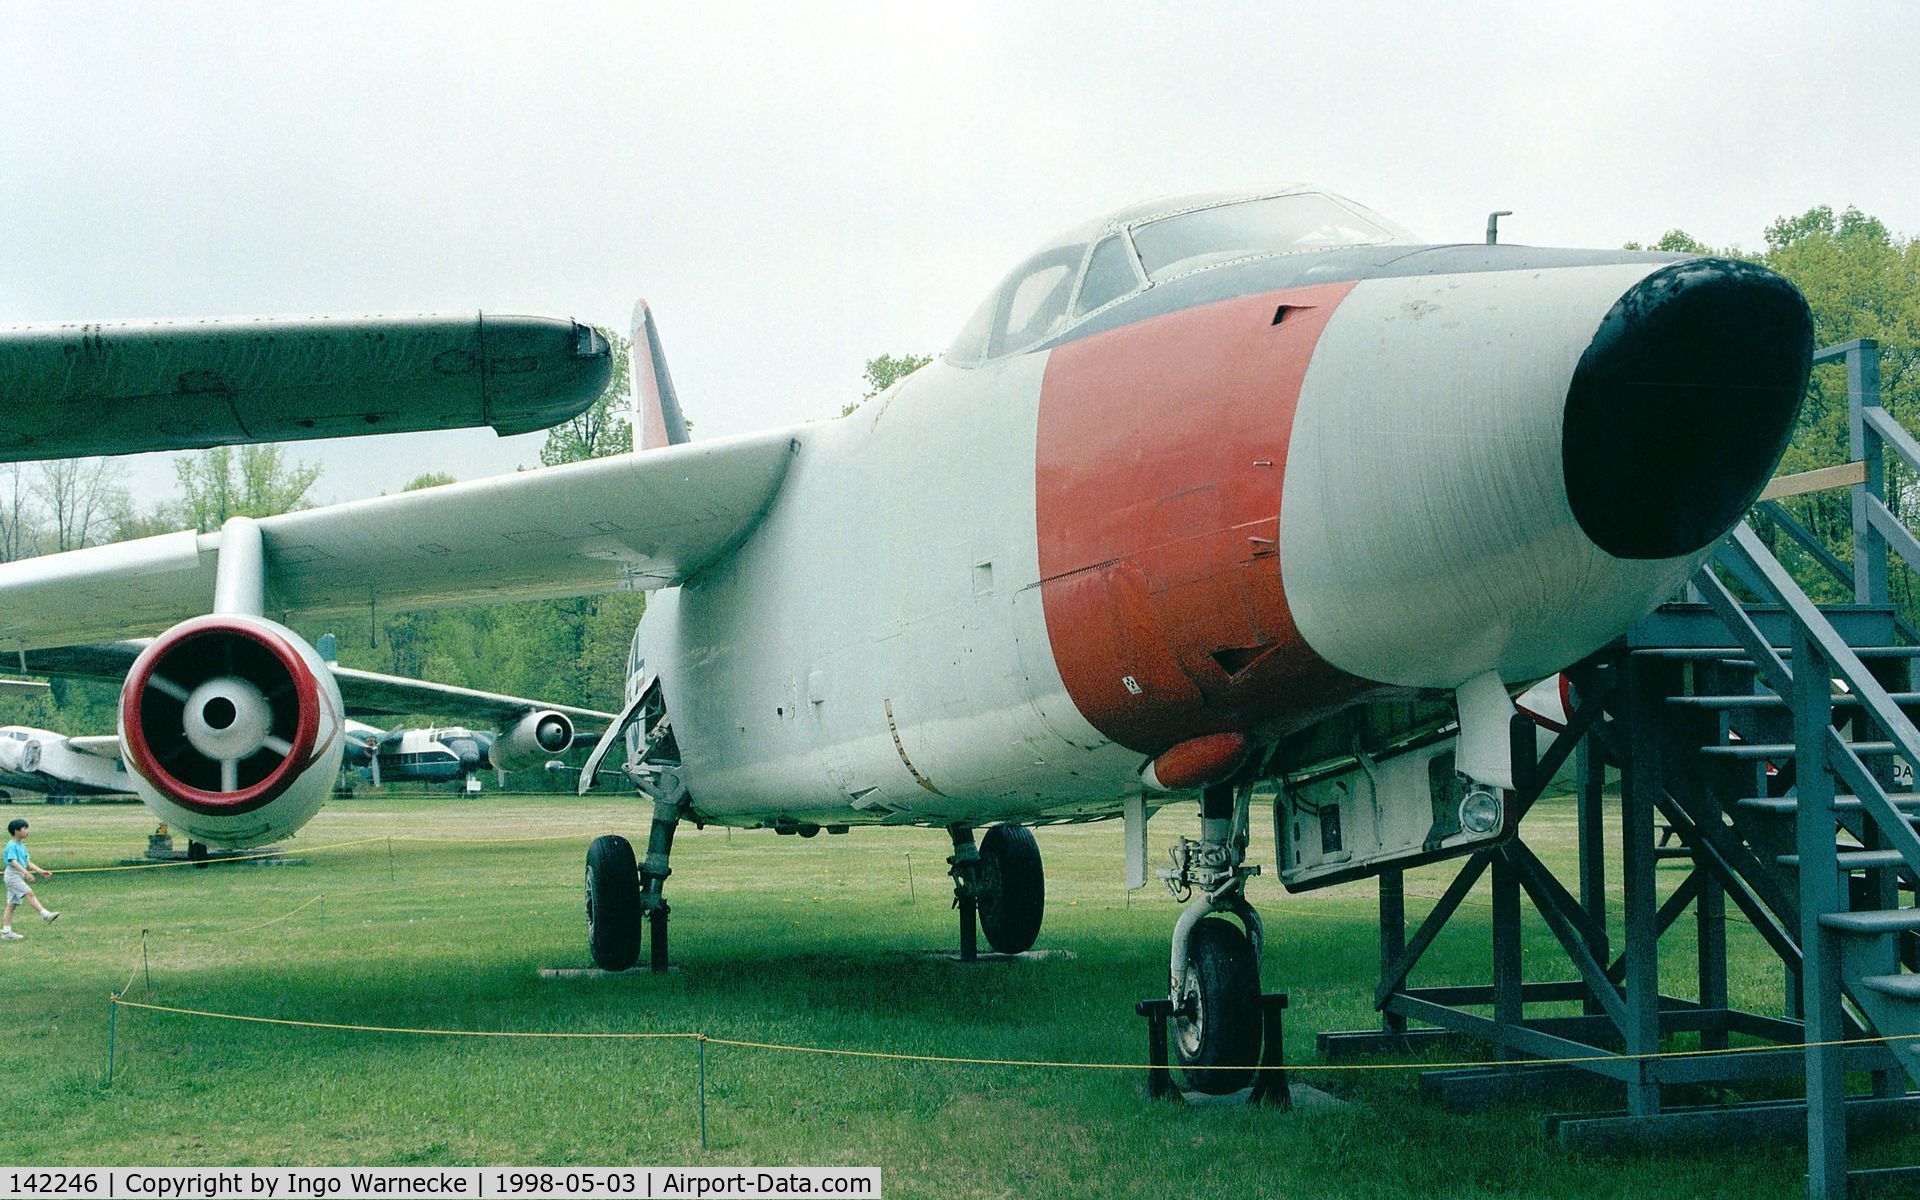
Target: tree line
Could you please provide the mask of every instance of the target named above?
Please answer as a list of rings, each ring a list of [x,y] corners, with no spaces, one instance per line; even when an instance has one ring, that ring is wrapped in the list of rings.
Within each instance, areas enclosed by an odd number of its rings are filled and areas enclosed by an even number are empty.
[[[1817,348],[1865,337],[1879,342],[1882,404],[1906,427],[1920,431],[1920,238],[1894,235],[1883,222],[1854,208],[1819,206],[1768,225],[1762,249],[1713,248],[1675,228],[1645,248],[1733,257],[1763,265],[1795,283],[1810,304]],[[1788,474],[1849,462],[1847,386],[1843,364],[1816,366],[1793,436],[1777,471]],[[1852,560],[1852,531],[1849,490],[1839,489],[1784,499],[1782,505],[1844,563]],[[1771,522],[1760,520],[1755,529],[1815,599],[1831,603],[1852,598],[1849,586],[1833,579]],[[1886,503],[1905,520],[1920,510],[1920,483],[1911,471],[1889,459]],[[1920,615],[1920,594],[1914,572],[1895,559],[1889,582],[1894,601],[1910,622]]]

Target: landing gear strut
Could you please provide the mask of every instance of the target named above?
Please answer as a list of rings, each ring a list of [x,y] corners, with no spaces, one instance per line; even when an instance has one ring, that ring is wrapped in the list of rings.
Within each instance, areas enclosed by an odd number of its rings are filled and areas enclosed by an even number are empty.
[[[954,906],[960,913],[961,961],[974,961],[978,958],[976,923],[995,952],[1008,955],[1021,954],[1033,947],[1044,916],[1044,873],[1037,843],[1030,829],[1008,823],[989,828],[976,848],[971,827],[955,824],[948,827],[955,852],[947,859],[955,886]]]
[[[1203,790],[1200,841],[1182,839],[1171,851],[1173,866],[1159,874],[1175,897],[1187,902],[1172,935],[1169,999],[1173,1007],[1173,1032],[1177,1058],[1194,1090],[1212,1094],[1231,1093],[1252,1084],[1262,1043],[1262,1007],[1258,969],[1264,939],[1260,919],[1244,895],[1245,882],[1259,870],[1244,863],[1248,840],[1250,789],[1219,785]]]
[[[1044,914],[1044,876],[1038,847],[1032,831],[1022,826],[1002,824],[989,829],[980,841],[979,895],[977,902],[980,925],[994,951],[1004,954],[1019,954],[1031,949],[1037,937]]]
[[[655,972],[668,971],[668,922],[670,909],[663,897],[664,882],[670,875],[669,859],[673,838],[680,818],[679,805],[655,802],[647,853],[639,871],[640,907],[646,918],[650,934],[650,969]]]
[[[960,961],[969,962],[977,960],[977,933],[976,916],[981,857],[970,826],[957,823],[947,826],[954,852],[947,859],[954,884],[954,907],[958,910],[960,922]]]
[[[655,803],[646,858],[637,864],[632,847],[625,838],[609,834],[596,839],[589,847],[586,866],[586,904],[589,947],[596,965],[607,971],[626,971],[637,963],[644,933],[651,931],[649,966],[656,973],[668,970],[668,908],[661,891],[670,871],[669,862],[672,840],[680,817],[678,804]]]

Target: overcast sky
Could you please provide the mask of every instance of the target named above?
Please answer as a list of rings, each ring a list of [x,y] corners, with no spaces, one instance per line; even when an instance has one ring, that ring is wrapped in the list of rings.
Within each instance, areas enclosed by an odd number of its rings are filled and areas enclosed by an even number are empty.
[[[1607,247],[1679,226],[1711,243],[1756,245],[1771,218],[1822,203],[1860,206],[1902,232],[1920,232],[1920,73],[1913,64],[1920,17],[1903,4],[1186,4],[905,3],[873,7],[687,4],[83,4],[7,4],[0,34],[0,323],[120,317],[489,309],[566,315],[623,329],[636,296],[652,301],[683,403],[701,438],[827,416],[859,394],[862,361],[884,351],[939,351],[997,277],[1055,230],[1154,194],[1301,179],[1350,195],[1434,240],[1477,240],[1488,209],[1509,208],[1504,240]],[[426,468],[472,478],[536,461],[540,436],[502,440],[485,431],[302,444],[293,453],[325,465],[318,495],[331,501],[392,489]],[[126,482],[148,501],[171,492],[169,456],[127,459]]]

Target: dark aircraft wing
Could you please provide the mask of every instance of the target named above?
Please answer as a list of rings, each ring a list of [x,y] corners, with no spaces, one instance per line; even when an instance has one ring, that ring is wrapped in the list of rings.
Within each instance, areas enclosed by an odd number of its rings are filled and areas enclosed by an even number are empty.
[[[336,666],[332,667],[349,717],[424,715],[481,728],[506,729],[530,712],[557,711],[572,720],[578,735],[602,731],[617,718],[613,713]],[[29,674],[121,681],[147,641],[130,641],[40,649],[6,655],[0,667]]]
[[[470,313],[402,316],[263,318],[0,326],[0,462],[385,433],[490,426],[505,436],[549,427],[583,412],[603,393],[613,369],[609,344],[595,329],[564,319]]]

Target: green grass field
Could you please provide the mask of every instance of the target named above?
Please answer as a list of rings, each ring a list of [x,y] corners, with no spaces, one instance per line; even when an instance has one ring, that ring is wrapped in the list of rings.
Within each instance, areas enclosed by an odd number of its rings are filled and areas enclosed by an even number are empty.
[[[1070,949],[1075,957],[964,967],[917,952],[955,942],[941,832],[873,829],[811,840],[683,827],[670,884],[677,972],[543,981],[538,968],[586,964],[579,879],[586,841],[605,830],[643,839],[646,809],[634,802],[489,794],[473,804],[442,795],[337,801],[288,846],[292,851],[363,838],[393,839],[300,854],[297,864],[65,874],[40,887],[62,921],[16,920],[30,940],[0,945],[0,990],[9,1027],[3,1161],[22,1164],[612,1164],[881,1165],[889,1196],[1766,1197],[1797,1195],[1804,1163],[1800,1145],[1721,1145],[1685,1155],[1597,1161],[1558,1153],[1541,1134],[1538,1105],[1458,1117],[1420,1100],[1411,1069],[1300,1077],[1352,1101],[1343,1110],[1284,1113],[1148,1103],[1140,1073],[902,1063],[708,1047],[709,1150],[699,1149],[692,1042],[508,1041],[307,1030],[121,1010],[114,1085],[105,1087],[108,993],[131,982],[131,1001],[339,1023],[499,1030],[688,1031],[758,1041],[1023,1060],[1141,1062],[1145,1037],[1131,1004],[1161,987],[1175,906],[1156,886],[1125,900],[1118,823],[1038,831],[1049,874],[1044,946]],[[1312,1062],[1315,1031],[1370,1026],[1376,943],[1370,882],[1294,897],[1263,877],[1249,889],[1270,930],[1265,984],[1290,990],[1288,1057]],[[138,806],[14,807],[34,821],[36,857],[54,868],[111,864],[136,853],[153,822]],[[1484,891],[1429,956],[1418,983],[1484,982],[1488,957]],[[1732,925],[1734,1002],[1777,1012],[1780,972],[1749,928]],[[1571,806],[1548,800],[1528,820],[1529,840],[1570,879]],[[1858,1143],[1855,1166],[1920,1161],[1920,1136]],[[1530,979],[1571,975],[1536,917],[1527,940]],[[1153,822],[1155,850],[1195,825],[1189,811],[1168,810]],[[1665,943],[1675,983],[1693,955],[1690,920]],[[1451,872],[1445,864],[1410,874],[1408,890],[1436,896]],[[1256,820],[1255,861],[1272,862],[1271,832]],[[152,979],[140,969],[145,929]]]

